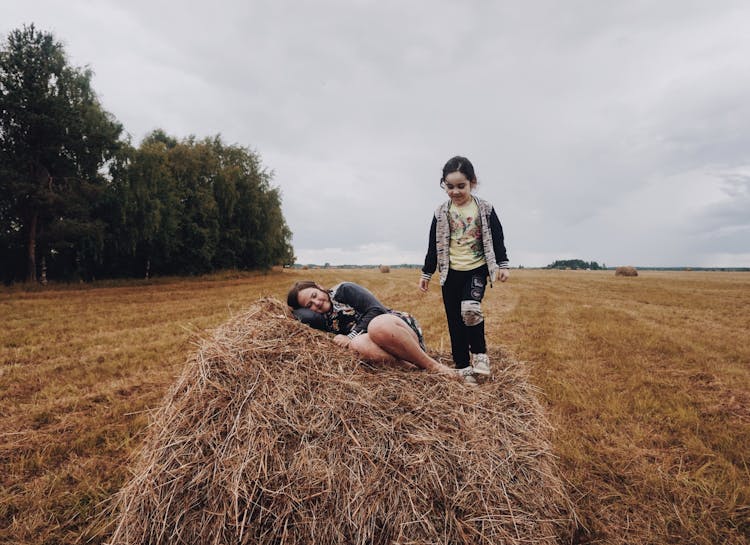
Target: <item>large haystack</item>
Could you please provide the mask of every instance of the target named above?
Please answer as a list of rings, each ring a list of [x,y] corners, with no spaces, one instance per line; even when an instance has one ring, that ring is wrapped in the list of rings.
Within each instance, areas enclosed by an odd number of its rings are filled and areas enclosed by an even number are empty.
[[[631,266],[617,266],[615,272],[615,276],[637,277],[638,273],[636,268]]]
[[[495,380],[475,388],[424,372],[363,365],[348,352],[333,345],[329,337],[288,318],[283,304],[266,298],[215,331],[212,337],[204,340],[156,414],[134,471],[134,478],[116,497],[112,544],[172,544],[257,543],[261,544],[556,543],[569,541],[573,516],[550,453],[549,428],[522,365],[494,354]]]

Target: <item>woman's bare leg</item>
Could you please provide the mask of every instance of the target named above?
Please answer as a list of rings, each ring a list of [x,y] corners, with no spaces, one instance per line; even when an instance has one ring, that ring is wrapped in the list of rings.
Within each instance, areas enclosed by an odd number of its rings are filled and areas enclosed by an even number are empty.
[[[353,338],[348,347],[358,353],[363,359],[376,362],[394,363],[398,360],[393,355],[387,352],[371,340],[369,333],[365,333]]]
[[[381,362],[386,363],[392,366],[404,369],[414,369],[415,365],[400,359],[396,358],[392,355],[386,352],[371,340],[366,332],[352,340],[349,347],[360,355],[362,359],[375,362]]]
[[[423,351],[419,344],[417,335],[402,319],[390,314],[383,314],[375,317],[369,324],[368,329],[369,340],[379,348],[396,359],[404,360],[424,369],[439,373],[452,374],[452,369],[436,361]]]

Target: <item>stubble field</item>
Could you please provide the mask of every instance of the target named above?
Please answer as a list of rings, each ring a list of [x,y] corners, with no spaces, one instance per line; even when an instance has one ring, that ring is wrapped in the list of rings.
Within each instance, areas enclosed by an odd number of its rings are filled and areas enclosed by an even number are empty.
[[[512,270],[510,282],[488,289],[485,302],[488,342],[530,365],[532,379],[555,427],[554,448],[582,524],[577,541],[595,543],[750,544],[750,274],[717,272],[642,272],[638,278],[617,278],[612,272]],[[128,461],[144,437],[150,414],[178,374],[196,339],[263,295],[283,298],[293,281],[310,278],[329,286],[346,279],[369,287],[387,305],[414,313],[421,322],[429,348],[449,353],[449,342],[437,281],[426,295],[417,292],[417,270],[317,270],[254,274],[227,273],[205,278],[5,290],[0,292],[0,542],[37,544],[103,542],[107,533],[91,523],[103,511],[107,500],[128,478]]]

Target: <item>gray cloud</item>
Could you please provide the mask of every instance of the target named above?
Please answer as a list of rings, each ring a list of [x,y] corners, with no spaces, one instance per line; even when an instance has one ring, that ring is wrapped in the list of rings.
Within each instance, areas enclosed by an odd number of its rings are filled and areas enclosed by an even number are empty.
[[[394,262],[396,257],[424,255],[431,212],[444,197],[437,184],[443,162],[456,153],[470,156],[478,170],[481,194],[495,204],[503,221],[512,263],[532,266],[567,257],[640,265],[749,265],[746,238],[748,199],[743,179],[750,165],[750,106],[745,99],[750,90],[750,37],[744,28],[750,9],[744,2],[538,2],[523,5],[509,2],[257,2],[98,2],[7,2],[0,33],[32,21],[63,39],[75,65],[91,64],[104,105],[120,119],[136,141],[158,126],[177,136],[217,134],[260,152],[283,192],[285,214],[294,234],[295,249],[302,261]]]

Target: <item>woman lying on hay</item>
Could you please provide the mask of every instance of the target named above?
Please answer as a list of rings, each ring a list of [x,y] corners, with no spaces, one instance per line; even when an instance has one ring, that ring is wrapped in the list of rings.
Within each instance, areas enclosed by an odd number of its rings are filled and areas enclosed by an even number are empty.
[[[468,383],[476,384],[475,378],[462,369],[453,369],[436,361],[425,352],[422,332],[416,320],[407,313],[386,308],[368,289],[354,283],[343,282],[328,290],[313,281],[297,281],[288,292],[287,303],[293,310],[295,317],[311,327],[336,334],[333,341],[340,346],[351,349],[367,360],[393,363],[404,361],[436,373],[460,377]]]

